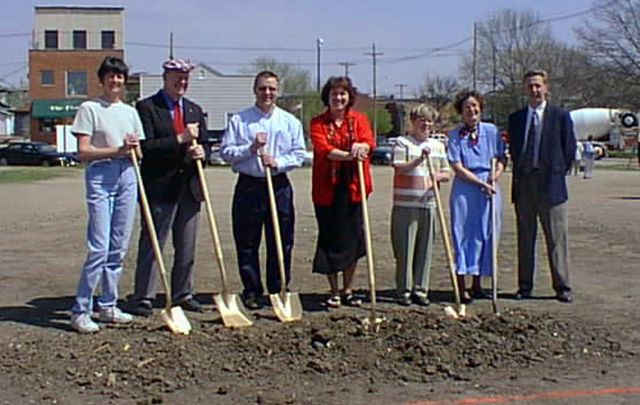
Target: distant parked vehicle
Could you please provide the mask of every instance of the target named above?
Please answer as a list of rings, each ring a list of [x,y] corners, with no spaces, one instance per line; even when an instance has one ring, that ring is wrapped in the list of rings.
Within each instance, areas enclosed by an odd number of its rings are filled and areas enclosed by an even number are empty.
[[[52,166],[74,166],[80,162],[73,153],[64,153],[58,152],[54,146],[43,142],[12,142],[4,148],[0,149],[0,166],[11,165],[29,165]]]
[[[305,167],[309,167],[313,165],[313,151],[305,150],[304,153],[303,162],[302,166]]]
[[[207,155],[208,156],[207,161],[208,165],[215,166],[225,166],[229,164],[223,160],[220,155],[220,146],[221,145],[218,144],[211,146],[209,151]]]
[[[392,157],[393,149],[395,143],[395,139],[393,142],[387,142],[379,144],[374,150],[371,159],[371,164],[386,165],[390,165],[392,161]]]

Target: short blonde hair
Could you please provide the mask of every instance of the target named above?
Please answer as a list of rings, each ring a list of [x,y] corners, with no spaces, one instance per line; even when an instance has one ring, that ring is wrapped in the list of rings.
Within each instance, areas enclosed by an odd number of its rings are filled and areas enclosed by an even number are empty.
[[[409,114],[410,120],[414,120],[418,118],[423,118],[429,121],[435,122],[437,119],[439,114],[434,108],[425,104],[420,104],[415,106],[410,110]]]

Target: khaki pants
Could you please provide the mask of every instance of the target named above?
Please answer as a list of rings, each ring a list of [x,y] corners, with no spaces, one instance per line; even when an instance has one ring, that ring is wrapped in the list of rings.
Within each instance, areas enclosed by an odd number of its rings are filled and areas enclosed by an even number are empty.
[[[408,296],[412,294],[427,298],[429,278],[435,228],[435,207],[424,208],[404,207],[394,206],[392,211],[391,226],[392,247],[396,261],[396,285],[398,295]]]

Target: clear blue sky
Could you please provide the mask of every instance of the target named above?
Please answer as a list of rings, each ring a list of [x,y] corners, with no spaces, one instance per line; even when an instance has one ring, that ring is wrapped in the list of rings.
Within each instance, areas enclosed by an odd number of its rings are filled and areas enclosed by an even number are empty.
[[[385,53],[378,60],[378,94],[399,94],[397,84],[405,84],[404,95],[413,95],[426,74],[452,74],[457,77],[461,54],[471,52],[472,44],[470,40],[448,51],[430,55],[429,49],[449,45],[471,37],[473,21],[483,21],[493,13],[505,8],[534,10],[543,18],[560,18],[591,8],[592,0],[266,0],[259,1],[239,0],[107,0],[59,1],[5,0],[0,31],[0,48],[2,52],[0,63],[0,82],[18,83],[26,77],[30,33],[33,27],[33,6],[38,5],[116,5],[125,7],[125,46],[126,58],[133,71],[159,72],[161,61],[167,57],[169,32],[174,31],[175,56],[186,57],[208,64],[224,73],[233,74],[259,56],[271,56],[283,62],[291,62],[310,70],[315,86],[316,66],[316,38],[323,38],[321,78],[344,73],[338,62],[356,63],[350,70],[350,75],[361,91],[368,92],[372,89],[371,58],[364,55],[375,41],[378,51]],[[576,17],[558,20],[550,23],[555,38],[575,44],[574,28],[590,15]],[[425,55],[408,61],[398,59],[414,55]],[[231,51],[218,48],[237,48]]]

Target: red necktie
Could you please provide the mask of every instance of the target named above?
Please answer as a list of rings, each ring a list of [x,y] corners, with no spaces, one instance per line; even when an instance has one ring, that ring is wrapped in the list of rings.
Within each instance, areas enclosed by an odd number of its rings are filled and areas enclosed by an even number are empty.
[[[176,135],[181,134],[183,133],[185,128],[183,116],[179,103],[176,103],[174,107],[174,123],[173,121],[175,133]]]

